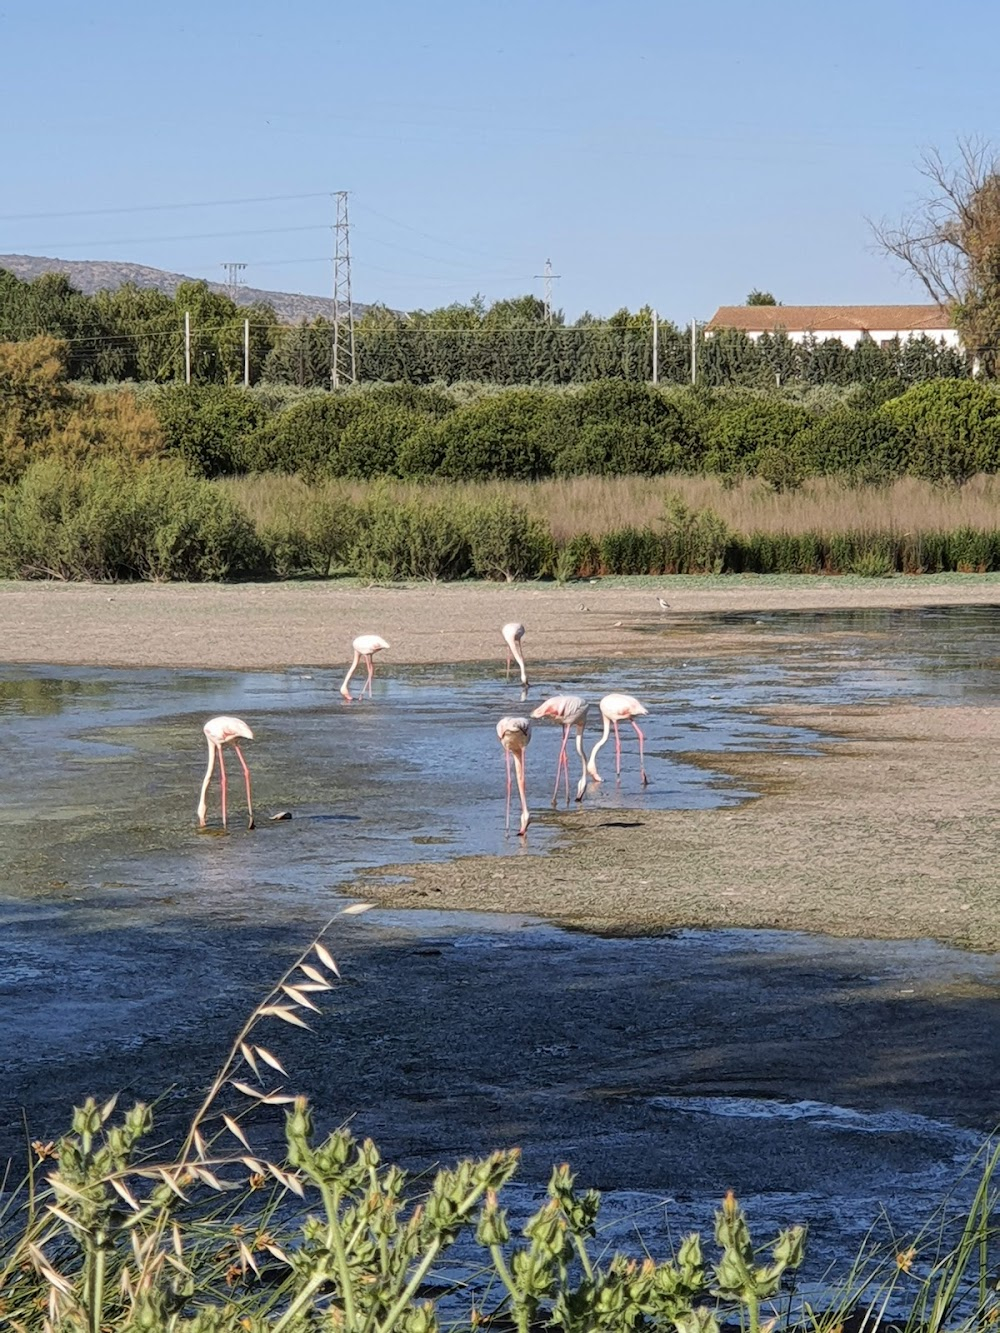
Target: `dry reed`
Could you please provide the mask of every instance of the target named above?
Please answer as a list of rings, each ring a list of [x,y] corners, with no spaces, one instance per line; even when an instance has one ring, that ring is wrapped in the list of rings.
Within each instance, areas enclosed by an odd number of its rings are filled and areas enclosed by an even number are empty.
[[[961,528],[989,531],[1000,526],[1000,477],[982,474],[961,487],[945,487],[906,477],[886,486],[852,487],[835,478],[812,478],[794,492],[777,493],[760,480],[748,479],[731,486],[714,476],[673,475],[655,478],[594,476],[545,480],[537,482],[427,483],[395,481],[379,483],[401,501],[419,496],[428,501],[483,502],[500,495],[521,503],[548,524],[557,543],[587,532],[599,537],[606,532],[630,526],[640,527],[660,523],[668,496],[678,496],[689,508],[714,510],[735,534],[832,534],[855,530],[895,533],[950,531]],[[321,498],[335,503],[340,497],[359,502],[373,489],[370,482],[327,481],[311,487],[298,478],[271,474],[227,480],[217,483],[242,505],[259,529],[292,517],[310,499]]]

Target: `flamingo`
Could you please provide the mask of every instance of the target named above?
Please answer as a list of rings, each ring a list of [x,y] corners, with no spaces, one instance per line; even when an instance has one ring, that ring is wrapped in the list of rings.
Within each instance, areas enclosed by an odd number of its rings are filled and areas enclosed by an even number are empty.
[[[597,753],[608,740],[611,727],[614,727],[616,750],[616,775],[620,776],[620,762],[621,750],[618,726],[619,722],[629,721],[633,726],[639,739],[640,761],[640,770],[643,786],[649,785],[644,768],[644,738],[643,733],[635,721],[636,716],[648,714],[648,710],[634,697],[619,693],[612,693],[602,698],[599,705],[604,721],[603,734],[591,751],[587,766],[588,773],[597,782],[601,781],[595,762]]]
[[[354,639],[352,643],[354,654],[353,660],[340,689],[340,693],[347,699],[351,700],[349,681],[363,658],[367,667],[367,679],[366,683],[370,699],[372,695],[372,683],[374,671],[373,654],[379,651],[390,647],[389,643],[377,635],[362,635]],[[358,698],[362,698],[366,687],[363,685]]]
[[[568,763],[566,751],[570,728],[576,728],[576,749],[581,761],[582,773],[576,791],[576,801],[582,800],[587,783],[587,769],[583,746],[583,734],[590,705],[580,696],[560,695],[547,700],[532,712],[532,718],[550,720],[562,726],[563,734],[557,766],[556,784],[553,793],[552,806],[557,804],[560,771],[565,771],[566,793],[567,804],[569,800],[569,786]]]
[[[501,632],[507,645],[506,674],[505,679],[509,679],[511,660],[516,661],[519,667],[522,686],[527,687],[528,683],[524,659],[520,650],[520,644],[525,632],[525,626],[518,622],[510,622],[503,626]]]
[[[511,783],[511,759],[513,758],[522,810],[518,836],[523,836],[530,821],[530,815],[526,799],[524,770],[525,762],[525,752],[531,736],[531,721],[524,717],[507,716],[500,719],[496,727],[497,736],[505,751],[507,778],[506,832],[510,827]]]
[[[209,762],[202,786],[197,812],[200,826],[205,826],[207,792],[217,756],[219,760],[223,827],[227,827],[226,792],[227,788],[225,767],[222,748],[224,744],[232,742],[245,776],[249,818],[248,829],[255,828],[252,806],[250,773],[238,744],[238,738],[253,739],[253,733],[247,724],[238,718],[227,716],[218,716],[207,721],[203,729],[209,748]]]

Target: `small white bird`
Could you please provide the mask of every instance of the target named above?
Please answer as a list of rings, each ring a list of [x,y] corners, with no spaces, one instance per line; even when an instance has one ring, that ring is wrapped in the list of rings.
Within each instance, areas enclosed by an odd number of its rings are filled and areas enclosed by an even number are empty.
[[[658,604],[662,610],[667,610],[671,609],[669,603],[665,601],[662,597],[658,597],[657,600]]]

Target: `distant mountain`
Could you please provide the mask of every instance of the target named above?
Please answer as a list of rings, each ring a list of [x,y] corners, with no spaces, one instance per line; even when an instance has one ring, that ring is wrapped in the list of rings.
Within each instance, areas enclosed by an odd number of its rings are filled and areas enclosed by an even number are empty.
[[[45,273],[58,272],[66,274],[74,286],[89,296],[101,290],[114,290],[127,283],[158,290],[172,296],[181,282],[198,281],[184,275],[138,264],[98,261],[73,261],[39,256],[0,254],[0,267],[9,270],[23,280],[33,279]],[[294,323],[322,316],[332,320],[333,305],[332,298],[272,291],[240,286],[236,290],[234,299],[239,306],[247,306],[259,301],[271,305],[281,322]],[[209,282],[208,287],[214,291],[228,293],[229,289],[225,283]],[[355,317],[362,315],[370,307],[354,303]]]

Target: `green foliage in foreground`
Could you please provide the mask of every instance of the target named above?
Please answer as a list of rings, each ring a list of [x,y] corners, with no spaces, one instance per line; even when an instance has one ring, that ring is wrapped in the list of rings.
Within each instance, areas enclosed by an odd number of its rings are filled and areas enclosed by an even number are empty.
[[[384,1161],[371,1140],[358,1141],[344,1128],[317,1142],[307,1102],[298,1097],[286,1116],[286,1158],[281,1164],[199,1152],[183,1165],[142,1160],[140,1148],[152,1129],[152,1112],[140,1103],[113,1124],[113,1108],[89,1101],[74,1113],[72,1131],[56,1143],[35,1147],[54,1161],[46,1181],[0,1245],[0,1300],[11,1327],[24,1330],[62,1328],[78,1333],[114,1330],[183,1333],[277,1333],[334,1327],[352,1333],[431,1333],[443,1326],[471,1329],[496,1316],[520,1333],[545,1327],[577,1331],[639,1329],[718,1333],[720,1315],[741,1310],[751,1331],[761,1329],[763,1305],[777,1297],[783,1276],[800,1267],[806,1228],[797,1225],[778,1234],[765,1258],[755,1250],[743,1211],[730,1193],[715,1216],[716,1255],[707,1261],[699,1234],[685,1236],[673,1257],[662,1261],[616,1253],[596,1258],[600,1197],[596,1191],[578,1192],[568,1165],[553,1168],[543,1206],[516,1227],[500,1197],[520,1164],[516,1148],[439,1170],[429,1184]]]
[[[659,525],[615,529],[597,537],[584,533],[557,544],[544,521],[503,496],[481,501],[415,497],[400,501],[378,485],[360,502],[318,490],[260,531],[228,492],[187,472],[179,460],[157,459],[136,463],[111,459],[81,468],[57,459],[42,459],[0,496],[0,577],[87,580],[214,580],[355,576],[373,582],[475,578],[502,581],[632,575],[753,573],[768,574],[851,574],[882,578],[897,574],[1000,571],[1000,530],[807,532],[794,534],[734,533],[712,509],[692,510],[675,497],[668,502]]]

